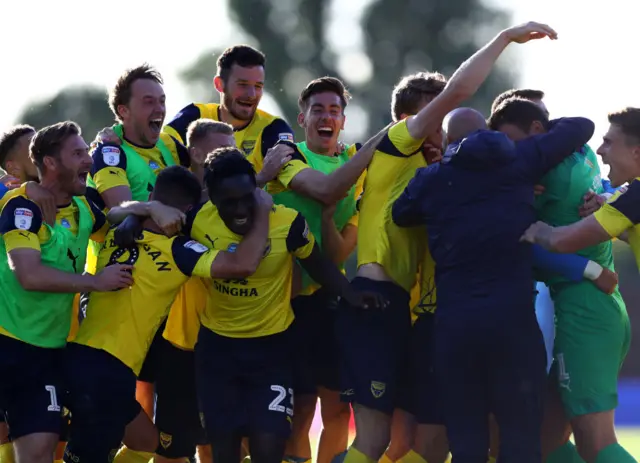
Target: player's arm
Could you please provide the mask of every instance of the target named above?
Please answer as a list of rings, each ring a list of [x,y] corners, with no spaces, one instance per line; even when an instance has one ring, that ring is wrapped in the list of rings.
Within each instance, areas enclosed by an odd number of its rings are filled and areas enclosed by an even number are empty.
[[[407,119],[407,128],[411,136],[415,139],[424,139],[438,128],[446,115],[463,101],[472,96],[489,75],[496,61],[509,44],[513,42],[524,43],[532,39],[537,39],[545,37],[555,38],[557,33],[545,25],[531,22],[524,25],[510,28],[501,32],[486,45],[460,65],[449,81],[445,88],[438,96],[415,115],[411,116]]]
[[[266,206],[267,202],[263,201],[257,211],[255,224],[238,245],[235,252],[212,250],[197,242],[185,237],[177,237],[173,243],[173,252],[174,258],[181,271],[188,276],[196,276],[204,278],[226,279],[231,278],[246,278],[255,273],[261,261],[267,243],[269,224],[269,215],[272,209],[272,205]]]
[[[180,232],[185,222],[186,218],[184,213],[176,208],[165,205],[157,201],[140,202],[128,201],[123,203],[119,206],[115,206],[108,211],[107,218],[111,224],[120,224],[129,217],[135,216],[138,221],[129,220],[129,227],[138,228],[144,218],[151,218],[162,230],[168,236],[173,236]]]
[[[414,227],[426,224],[426,206],[432,195],[426,191],[433,186],[433,177],[438,168],[438,165],[434,165],[418,169],[414,177],[409,183],[401,195],[397,198],[392,207],[392,218],[395,224],[401,227]]]
[[[518,158],[528,166],[528,172],[535,183],[546,173],[583,146],[593,136],[595,125],[591,120],[579,117],[561,118],[550,122],[550,128],[547,133],[533,136],[516,143],[516,148],[518,152]]]
[[[100,243],[104,242],[106,236],[110,228],[110,226],[105,215],[99,207],[90,200],[88,199],[87,201],[90,207],[94,220],[94,224],[90,238],[93,241]]]
[[[104,201],[106,208],[112,208],[132,199],[132,195],[129,181],[127,175],[127,160],[126,155],[116,143],[104,143],[100,142],[96,147],[92,154],[93,162],[91,173],[92,178],[98,192]]]
[[[0,232],[5,242],[9,265],[21,286],[27,291],[36,291],[58,293],[71,293],[97,291],[105,291],[122,288],[132,283],[131,274],[127,272],[132,266],[119,266],[107,272],[94,276],[89,274],[81,275],[63,271],[44,265],[41,260],[40,238],[38,234],[43,224],[42,214],[35,203],[23,197],[18,197],[10,201],[4,208],[0,217]]]
[[[334,215],[335,207],[323,208],[321,223],[321,229],[323,248],[327,256],[337,265],[342,264],[350,255],[354,251],[357,242],[358,222],[359,215],[357,212],[341,230],[338,229],[334,221]]]
[[[522,239],[533,243],[537,243],[547,249],[555,252],[570,253],[604,242],[621,235],[627,230],[640,223],[640,180],[634,180],[625,193],[621,194],[613,201],[606,204],[594,214],[568,226],[554,228],[540,222],[533,224],[525,233]]]
[[[331,205],[344,198],[348,191],[358,180],[369,164],[378,146],[387,134],[392,124],[384,128],[365,143],[350,160],[330,174],[327,175],[314,169],[306,169],[299,171],[292,176],[289,185],[292,190],[326,205]],[[291,175],[290,171],[283,169],[284,175]]]
[[[179,111],[169,123],[163,127],[163,131],[171,136],[183,144],[185,143],[187,130],[190,124],[194,121],[200,119],[201,115],[200,108],[194,104],[190,104]]]

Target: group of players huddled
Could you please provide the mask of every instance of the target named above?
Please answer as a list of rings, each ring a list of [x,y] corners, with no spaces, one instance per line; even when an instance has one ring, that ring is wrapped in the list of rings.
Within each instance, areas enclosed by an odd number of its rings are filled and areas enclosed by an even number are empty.
[[[404,76],[391,94],[392,122],[365,143],[346,146],[339,141],[350,96],[338,78],[322,77],[312,81],[300,92],[298,122],[306,139],[297,143],[288,122],[258,109],[265,85],[265,55],[246,45],[233,46],[220,55],[213,83],[222,102],[186,105],[167,125],[162,76],[148,64],[123,72],[108,97],[117,124],[100,132],[89,147],[75,122],[62,122],[39,130],[20,124],[0,137],[0,165],[5,170],[0,202],[0,371],[0,463],[188,462],[238,463],[245,457],[257,463],[306,462],[313,458],[308,435],[319,398],[323,426],[317,462],[371,463],[376,461],[418,463],[551,462],[625,463],[636,461],[617,442],[612,419],[617,402],[617,375],[629,345],[629,323],[613,266],[611,238],[627,240],[640,260],[640,109],[631,108],[609,115],[610,127],[597,153],[611,166],[610,183],[601,179],[597,157],[586,144],[594,133],[593,122],[579,117],[550,120],[541,91],[512,89],[497,98],[489,118],[459,105],[476,92],[507,45],[558,35],[548,26],[534,22],[504,30],[460,66],[449,80],[437,72]],[[535,280],[549,288],[555,304],[555,344],[549,376],[542,334],[535,317]],[[351,283],[344,275],[344,263],[357,246],[358,269]],[[348,446],[348,428],[353,409],[356,439]]]

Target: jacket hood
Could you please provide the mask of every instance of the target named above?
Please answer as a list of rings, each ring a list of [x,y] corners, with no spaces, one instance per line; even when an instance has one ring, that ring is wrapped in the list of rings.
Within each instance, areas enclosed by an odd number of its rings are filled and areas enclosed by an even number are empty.
[[[480,130],[457,142],[451,143],[447,148],[442,162],[446,163],[450,162],[455,165],[465,169],[476,170],[487,170],[506,165],[514,161],[517,155],[515,143],[504,134],[500,132],[487,130]]]

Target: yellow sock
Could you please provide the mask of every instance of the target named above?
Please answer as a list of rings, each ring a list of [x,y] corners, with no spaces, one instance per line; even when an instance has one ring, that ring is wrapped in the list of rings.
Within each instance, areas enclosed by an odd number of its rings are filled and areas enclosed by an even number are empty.
[[[444,462],[447,463],[451,463],[452,459],[451,454],[448,455],[450,456],[448,456],[446,461]]]
[[[129,449],[124,445],[117,453],[113,463],[148,463],[154,458],[154,453],[140,452]]]
[[[15,463],[13,444],[11,442],[0,445],[0,463]]]
[[[312,459],[305,459],[302,457],[289,456],[285,456],[282,461],[282,463],[312,463]]]
[[[63,460],[54,460],[54,463],[64,463]]]
[[[427,461],[419,454],[412,449],[404,456],[399,460],[399,463],[427,463]]]
[[[376,461],[358,450],[355,447],[351,446],[347,452],[343,463],[376,463]]]
[[[389,456],[385,453],[380,459],[378,463],[394,463]]]
[[[489,457],[488,463],[496,463],[497,461],[495,457]]]

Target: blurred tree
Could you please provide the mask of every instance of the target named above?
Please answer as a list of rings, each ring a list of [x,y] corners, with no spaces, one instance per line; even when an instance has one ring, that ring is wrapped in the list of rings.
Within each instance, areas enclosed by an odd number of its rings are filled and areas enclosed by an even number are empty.
[[[368,113],[370,132],[385,125],[389,119],[390,91],[404,73],[420,70],[439,70],[448,75],[477,49],[488,31],[492,34],[507,24],[508,17],[504,12],[485,5],[481,0],[452,0],[445,2],[434,0],[373,0],[367,8],[362,23],[365,35],[365,51],[372,64],[372,80],[362,85],[352,85],[351,90],[357,102]],[[323,75],[333,75],[344,78],[336,67],[337,58],[327,45],[327,24],[331,2],[326,0],[228,0],[232,18],[267,56],[267,90],[277,101],[288,121],[293,123],[297,115],[297,95],[310,79]],[[203,101],[211,98],[213,77],[216,71],[213,51],[208,51],[180,75],[194,91],[193,96]],[[477,108],[488,111],[494,95],[511,86],[510,76],[501,69],[494,73],[472,102]]]
[[[30,104],[22,113],[17,120],[18,123],[24,123],[32,125],[37,129],[59,122],[67,120],[75,121],[81,126],[84,138],[90,144],[100,129],[113,124],[114,118],[107,103],[107,94],[105,90],[93,87],[67,87],[50,99]]]

